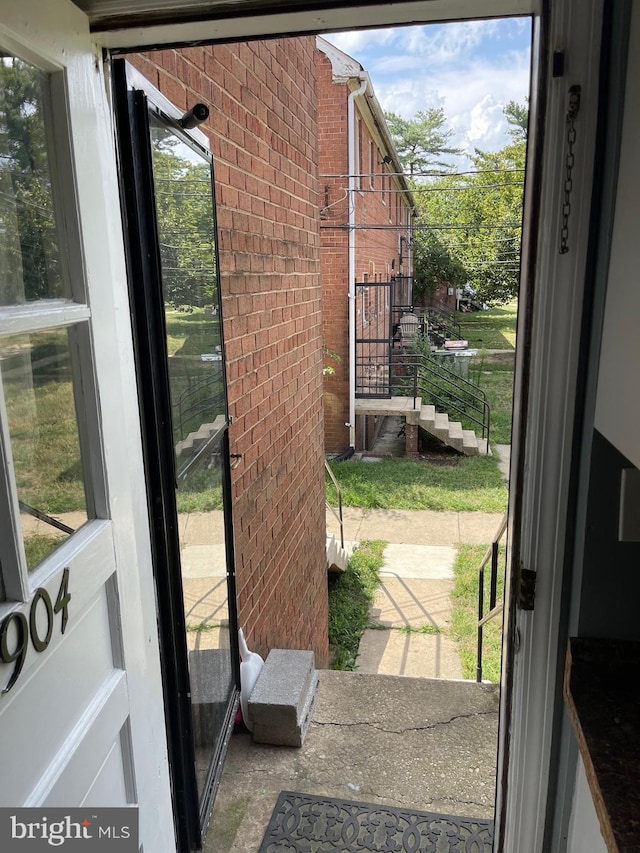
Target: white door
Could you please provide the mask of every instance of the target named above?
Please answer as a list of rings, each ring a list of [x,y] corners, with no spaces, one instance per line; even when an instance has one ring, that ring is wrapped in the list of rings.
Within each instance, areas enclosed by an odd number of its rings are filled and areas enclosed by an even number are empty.
[[[99,52],[92,49],[85,16],[64,0],[23,0],[4,5],[0,17],[0,445],[2,457],[0,496],[0,750],[5,770],[0,776],[0,806],[140,806],[140,840],[147,851],[175,850],[145,491],[115,164],[108,133],[109,118]]]

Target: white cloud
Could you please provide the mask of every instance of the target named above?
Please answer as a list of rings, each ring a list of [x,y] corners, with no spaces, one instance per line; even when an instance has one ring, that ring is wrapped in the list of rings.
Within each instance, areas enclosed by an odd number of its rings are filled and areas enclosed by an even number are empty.
[[[512,100],[522,103],[529,94],[529,78],[528,19],[506,21],[493,20],[454,23],[448,25],[399,28],[341,34],[339,46],[359,60],[372,77],[377,97],[383,107],[410,119],[419,110],[441,106],[454,133],[453,144],[471,153],[476,148],[491,151],[498,150],[508,142],[508,126],[501,108]],[[336,44],[336,35],[326,36]]]

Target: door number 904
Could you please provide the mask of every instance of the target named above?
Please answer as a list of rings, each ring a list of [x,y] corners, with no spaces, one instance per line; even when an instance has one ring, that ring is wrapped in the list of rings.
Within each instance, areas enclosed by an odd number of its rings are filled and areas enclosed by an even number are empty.
[[[71,596],[68,590],[70,569],[65,567],[55,603],[53,603],[47,590],[42,587],[36,590],[29,607],[28,617],[21,611],[15,611],[4,618],[0,624],[0,661],[5,664],[15,664],[11,677],[2,692],[7,693],[15,684],[21,672],[27,655],[29,638],[36,652],[44,652],[49,645],[53,633],[55,616],[61,612],[61,634],[65,632],[68,620],[68,607]],[[38,626],[38,609],[46,613],[46,631]],[[12,624],[15,630],[15,643],[9,648],[9,635]]]

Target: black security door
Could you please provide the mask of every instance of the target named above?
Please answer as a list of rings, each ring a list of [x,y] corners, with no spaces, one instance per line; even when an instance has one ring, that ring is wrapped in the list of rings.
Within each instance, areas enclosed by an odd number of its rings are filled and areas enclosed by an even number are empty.
[[[221,308],[217,259],[212,160],[203,135],[185,130],[171,104],[121,59],[113,63],[116,99],[123,207],[128,253],[131,303],[135,326],[138,379],[156,585],[169,749],[180,850],[187,851],[201,847],[202,829],[207,822],[237,704],[239,680],[227,412]]]

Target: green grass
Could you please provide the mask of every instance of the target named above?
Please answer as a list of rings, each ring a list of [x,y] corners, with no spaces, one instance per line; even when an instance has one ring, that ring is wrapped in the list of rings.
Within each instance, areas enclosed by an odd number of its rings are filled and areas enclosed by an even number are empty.
[[[472,365],[471,372],[471,378],[485,391],[491,412],[490,423],[490,443],[507,444],[511,442],[512,409],[513,393],[513,373],[514,369],[513,360],[503,361],[485,361],[480,354],[476,365]]]
[[[488,457],[447,457],[448,464],[435,464],[428,462],[389,458],[376,463],[352,461],[330,463],[342,490],[343,504],[351,507],[418,510],[423,509],[433,510],[502,512],[506,509],[507,491],[497,466],[496,455]],[[334,505],[338,502],[334,487],[327,477],[327,497]]]
[[[452,638],[458,641],[464,679],[476,679],[478,596],[478,569],[488,545],[460,545],[454,567],[454,585],[452,593],[452,613],[450,631]],[[500,681],[500,671],[502,632],[502,616],[498,615],[484,626],[483,655],[483,679],[496,683]],[[498,581],[498,601],[502,600],[504,573],[504,548],[500,549]],[[484,613],[489,612],[489,564],[485,569],[485,596]]]
[[[409,625],[405,625],[392,629],[404,634],[439,635],[445,631],[442,627],[428,623],[426,623],[419,626]]]
[[[368,624],[370,608],[379,582],[379,572],[382,565],[384,548],[387,542],[377,540],[363,540],[354,552],[344,573],[331,577],[329,583],[329,640],[331,651],[331,669],[349,671],[354,669],[360,638]]]
[[[457,318],[460,324],[462,337],[468,341],[470,348],[511,350],[515,349],[516,335],[517,300],[506,305],[485,311],[481,311],[457,314]]]

